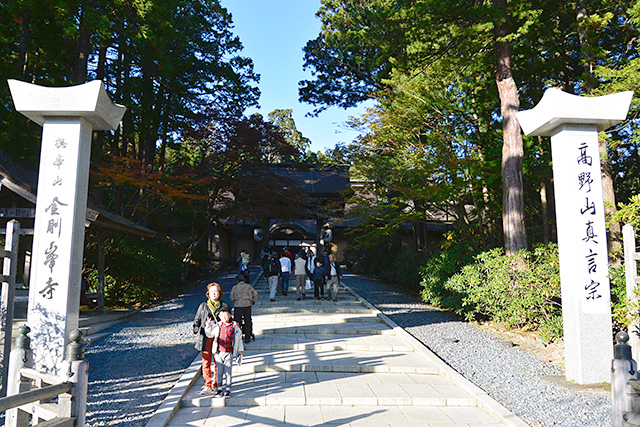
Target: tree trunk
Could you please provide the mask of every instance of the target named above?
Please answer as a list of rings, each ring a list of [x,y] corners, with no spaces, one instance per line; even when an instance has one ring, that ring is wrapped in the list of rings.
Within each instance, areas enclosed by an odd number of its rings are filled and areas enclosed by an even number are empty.
[[[74,79],[76,84],[81,84],[86,82],[87,78],[87,67],[90,48],[89,33],[86,23],[86,14],[84,5],[81,3],[79,13],[79,30],[78,51],[76,59],[74,74]]]
[[[16,63],[17,67],[18,75],[21,80],[25,80],[26,74],[27,48],[30,37],[30,23],[31,17],[28,11],[24,11],[21,15],[22,23],[22,29],[20,39],[20,46]]]
[[[549,210],[548,196],[547,191],[547,183],[546,176],[542,176],[540,183],[540,191],[541,211],[541,215],[543,239],[543,243],[547,244],[550,240]],[[544,142],[542,137],[538,136],[538,142],[540,146],[541,153],[541,157],[544,163],[545,151],[543,145]]]
[[[494,0],[494,6],[500,13],[499,21],[495,25],[496,51],[496,79],[501,105],[501,112],[503,119],[502,179],[503,185],[503,226],[505,250],[506,254],[511,255],[521,249],[526,249],[527,245],[526,231],[524,221],[523,174],[523,142],[519,124],[515,115],[519,109],[519,97],[516,85],[512,75],[512,53],[510,43],[503,39],[509,32],[506,16],[506,11],[508,0]]]
[[[543,237],[543,243],[548,243],[550,238],[549,227],[548,205],[547,194],[547,190],[546,183],[544,179],[542,179],[540,185],[541,212],[541,216]]]
[[[599,140],[599,146],[601,165],[601,171],[604,206],[606,218],[610,218],[616,212],[615,195],[614,187],[608,161],[606,140]],[[610,264],[616,267],[621,266],[622,260],[622,235],[620,223],[616,222],[608,222],[607,244]]]

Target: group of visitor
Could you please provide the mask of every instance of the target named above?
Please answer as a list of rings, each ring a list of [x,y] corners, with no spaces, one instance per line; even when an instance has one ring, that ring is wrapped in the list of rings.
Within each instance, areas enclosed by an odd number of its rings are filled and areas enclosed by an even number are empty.
[[[342,279],[341,267],[336,263],[334,255],[325,250],[322,256],[318,256],[310,249],[302,249],[294,256],[285,246],[280,255],[274,250],[267,250],[263,252],[261,262],[263,274],[269,285],[269,295],[270,301],[275,301],[276,295],[288,296],[289,286],[289,279],[292,273],[295,277],[296,291],[296,300],[306,299],[306,292],[313,289],[315,298],[320,300],[325,298],[325,286],[327,291],[327,300],[337,301],[339,284]]]

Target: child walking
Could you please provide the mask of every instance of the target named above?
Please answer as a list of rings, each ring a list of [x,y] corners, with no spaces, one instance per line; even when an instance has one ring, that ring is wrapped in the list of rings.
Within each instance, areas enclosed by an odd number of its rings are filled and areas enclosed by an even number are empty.
[[[219,315],[220,321],[216,323],[208,321],[205,326],[205,332],[208,337],[213,339],[214,358],[217,369],[217,383],[219,388],[215,393],[215,397],[229,396],[232,382],[232,366],[234,358],[238,357],[238,362],[240,365],[244,350],[242,339],[242,332],[236,322],[232,321],[232,317],[230,308],[226,303],[219,309]]]

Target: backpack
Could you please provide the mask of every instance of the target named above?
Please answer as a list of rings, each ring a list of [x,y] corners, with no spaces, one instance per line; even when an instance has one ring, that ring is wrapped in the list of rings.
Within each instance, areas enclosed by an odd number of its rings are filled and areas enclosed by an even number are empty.
[[[267,277],[277,275],[279,270],[279,260],[275,259],[269,259],[271,260],[267,260],[267,262],[265,266],[265,276]]]

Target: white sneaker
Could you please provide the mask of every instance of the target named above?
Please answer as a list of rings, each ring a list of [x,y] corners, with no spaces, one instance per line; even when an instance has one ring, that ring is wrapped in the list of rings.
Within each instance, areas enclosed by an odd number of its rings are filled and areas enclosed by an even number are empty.
[[[214,392],[214,389],[213,389],[209,387],[204,386],[199,393],[201,395],[209,394]]]

